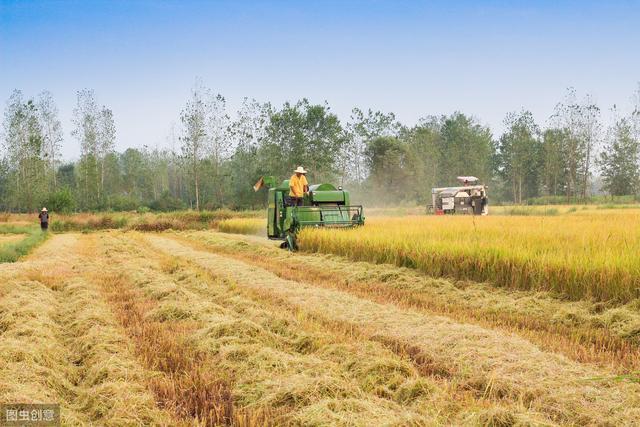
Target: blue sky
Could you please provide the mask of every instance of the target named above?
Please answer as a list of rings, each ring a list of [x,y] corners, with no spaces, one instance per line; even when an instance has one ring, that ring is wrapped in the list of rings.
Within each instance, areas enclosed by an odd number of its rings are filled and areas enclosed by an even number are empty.
[[[425,115],[450,113],[457,110],[472,114],[499,134],[505,113],[525,108],[531,110],[542,125],[570,85],[581,94],[591,93],[606,114],[614,102],[625,108],[640,79],[640,1],[457,1],[441,2],[364,0],[352,1],[100,1],[49,2],[0,0],[0,99],[3,106],[14,88],[22,89],[29,96],[47,88],[57,100],[66,137],[62,151],[66,158],[78,157],[78,143],[70,136],[72,111],[77,89],[93,88],[99,102],[113,109],[117,127],[117,147],[165,145],[171,123],[176,121],[196,77],[228,99],[230,107],[236,108],[245,96],[277,104],[306,97],[317,103],[326,100],[343,120],[354,106],[395,112],[401,121],[410,124]]]

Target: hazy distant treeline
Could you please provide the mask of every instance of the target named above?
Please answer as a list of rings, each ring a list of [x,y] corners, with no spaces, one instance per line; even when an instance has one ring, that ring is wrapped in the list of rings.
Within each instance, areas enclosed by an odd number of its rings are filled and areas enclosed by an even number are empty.
[[[613,107],[611,125],[604,130],[599,107],[587,96],[580,100],[570,88],[543,129],[528,111],[508,113],[505,119],[506,132],[498,139],[473,117],[461,113],[425,118],[412,127],[399,123],[393,114],[355,108],[347,122],[341,122],[326,103],[315,105],[305,99],[278,107],[246,98],[237,112],[228,111],[225,98],[197,82],[179,115],[179,123],[168,136],[171,149],[130,148],[121,153],[115,151],[116,127],[111,109],[99,105],[92,90],[78,91],[71,132],[78,145],[79,161],[63,163],[60,154],[63,132],[54,100],[47,91],[28,99],[17,89],[8,100],[4,113],[0,170],[0,209],[30,211],[45,205],[54,210],[125,210],[142,209],[167,210],[185,208],[253,208],[263,206],[265,195],[253,192],[252,185],[262,174],[286,178],[298,164],[308,169],[311,182],[329,181],[341,184],[353,192],[356,199],[370,204],[427,203],[432,187],[454,184],[456,175],[474,175],[492,186],[491,198],[519,203],[540,195],[577,200],[591,196],[593,176],[600,175],[605,192],[615,195],[637,195],[640,187],[640,86],[633,96],[631,114],[622,115]]]

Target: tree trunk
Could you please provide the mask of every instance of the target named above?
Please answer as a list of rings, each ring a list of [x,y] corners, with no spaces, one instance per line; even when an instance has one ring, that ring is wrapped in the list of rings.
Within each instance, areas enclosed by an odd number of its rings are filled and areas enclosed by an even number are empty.
[[[88,207],[88,166],[85,160],[85,167],[84,165],[85,173],[85,181],[84,179],[85,189],[84,199],[85,201],[85,209],[89,208]]]
[[[101,162],[101,168],[100,187],[100,192],[103,193],[104,193],[104,174],[105,162],[105,158],[103,158]]]
[[[194,173],[195,189],[196,209],[196,210],[200,211],[199,194],[199,183],[197,169],[197,165],[198,164],[194,163]]]
[[[101,198],[100,178],[100,176],[97,172],[97,169],[96,172],[96,183],[97,189],[96,189],[98,194],[97,195],[97,200],[100,200]],[[96,155],[95,157],[95,161],[96,169],[98,168],[98,160]]]
[[[583,201],[586,200],[587,192],[588,179],[589,175],[590,159],[590,149],[587,153],[587,157],[583,181],[582,196]]]

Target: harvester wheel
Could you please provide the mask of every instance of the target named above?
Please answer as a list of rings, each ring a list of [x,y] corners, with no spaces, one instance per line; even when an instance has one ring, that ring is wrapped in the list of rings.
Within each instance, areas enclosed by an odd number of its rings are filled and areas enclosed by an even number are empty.
[[[285,241],[287,249],[290,251],[294,252],[298,250],[297,242],[295,233],[291,232],[288,232]]]

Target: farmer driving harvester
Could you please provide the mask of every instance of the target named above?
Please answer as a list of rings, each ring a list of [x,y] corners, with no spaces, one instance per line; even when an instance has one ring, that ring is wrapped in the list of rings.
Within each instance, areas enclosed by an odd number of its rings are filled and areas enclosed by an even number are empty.
[[[312,227],[343,228],[364,225],[365,220],[362,205],[350,205],[350,196],[348,191],[328,183],[309,185],[305,176],[306,171],[300,165],[294,172],[290,179],[284,180],[279,184],[275,176],[262,176],[253,187],[254,191],[258,191],[263,187],[268,187],[267,230],[267,236],[271,239],[284,240],[280,247],[292,250],[297,250],[296,234],[303,228]]]
[[[305,194],[308,194],[309,190],[308,183],[305,174],[308,172],[300,165],[294,172],[289,181],[289,188],[290,206],[303,206],[303,198]]]

